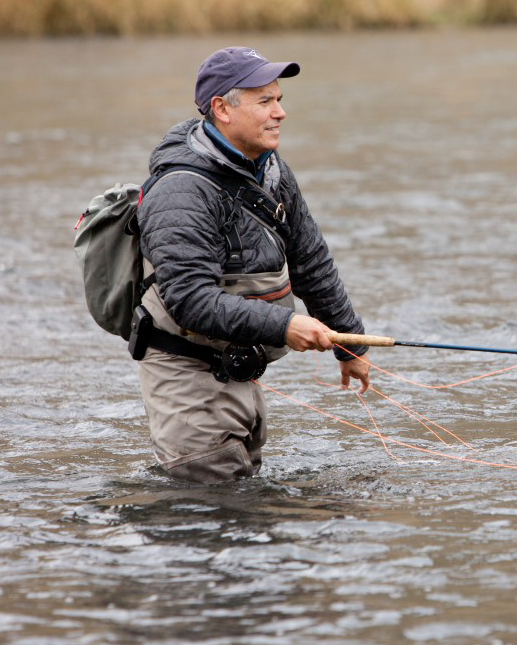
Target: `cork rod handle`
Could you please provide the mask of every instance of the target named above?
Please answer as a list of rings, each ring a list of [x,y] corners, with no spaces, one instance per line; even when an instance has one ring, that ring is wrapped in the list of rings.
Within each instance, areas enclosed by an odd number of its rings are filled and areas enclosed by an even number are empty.
[[[352,334],[333,332],[328,332],[328,336],[332,343],[344,345],[371,346],[383,346],[385,347],[394,346],[395,342],[395,338],[369,335]]]

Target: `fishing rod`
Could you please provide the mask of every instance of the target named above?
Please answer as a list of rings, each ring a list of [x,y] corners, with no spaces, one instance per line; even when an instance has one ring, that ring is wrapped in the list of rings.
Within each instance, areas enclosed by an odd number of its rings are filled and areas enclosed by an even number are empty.
[[[368,335],[352,334],[333,332],[328,332],[328,336],[332,343],[337,344],[357,346],[381,346],[385,347],[398,346],[404,346],[443,349],[467,351],[475,351],[496,353],[517,354],[517,349],[494,348],[474,346],[468,346],[417,342],[398,340],[391,337]]]

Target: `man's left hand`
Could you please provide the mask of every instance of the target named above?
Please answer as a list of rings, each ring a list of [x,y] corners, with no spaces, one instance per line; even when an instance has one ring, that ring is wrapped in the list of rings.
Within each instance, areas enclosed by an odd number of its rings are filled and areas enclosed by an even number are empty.
[[[358,358],[343,362],[340,361],[341,377],[341,384],[344,390],[350,386],[350,377],[360,380],[362,385],[361,386],[360,394],[363,394],[369,388],[369,370],[370,364],[367,356],[365,355]]]

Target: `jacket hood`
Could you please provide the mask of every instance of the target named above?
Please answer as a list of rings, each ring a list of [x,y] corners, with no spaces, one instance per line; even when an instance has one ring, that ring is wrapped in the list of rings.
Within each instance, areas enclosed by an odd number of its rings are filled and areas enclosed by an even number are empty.
[[[166,133],[162,140],[156,147],[151,154],[149,164],[149,169],[151,175],[161,166],[176,163],[186,164],[187,163],[194,163],[195,158],[192,157],[192,152],[189,148],[186,143],[188,133],[195,125],[201,122],[197,119],[191,119],[174,126]]]

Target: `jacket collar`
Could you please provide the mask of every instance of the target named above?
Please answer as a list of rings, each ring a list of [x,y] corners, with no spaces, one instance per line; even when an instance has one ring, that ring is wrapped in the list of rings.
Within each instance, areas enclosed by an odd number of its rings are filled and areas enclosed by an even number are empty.
[[[203,123],[203,130],[213,143],[231,162],[247,171],[255,177],[257,183],[261,184],[264,177],[265,164],[271,155],[273,151],[271,150],[264,152],[255,160],[251,160],[234,147],[219,131],[214,125],[204,120]]]

